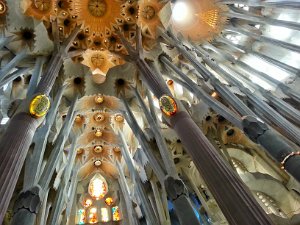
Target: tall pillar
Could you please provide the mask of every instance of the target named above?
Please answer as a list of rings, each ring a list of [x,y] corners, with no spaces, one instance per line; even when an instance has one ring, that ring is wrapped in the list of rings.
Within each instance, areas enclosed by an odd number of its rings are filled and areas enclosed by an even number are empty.
[[[153,92],[156,97],[165,103],[166,117],[182,142],[187,152],[191,157],[195,164],[215,198],[217,202],[228,221],[232,225],[269,225],[274,224],[257,202],[250,191],[240,179],[232,170],[217,152],[210,142],[207,139],[200,129],[191,118],[188,113],[179,108],[175,111],[174,101],[165,83],[158,80],[158,75],[153,73],[142,56],[142,50],[140,30],[138,28],[137,37],[137,49],[135,50],[123,37],[122,40],[128,51],[130,60],[135,63],[149,89]],[[170,109],[171,116],[167,117],[167,111]],[[161,99],[162,95],[166,97]]]
[[[49,184],[54,172],[57,165],[58,159],[60,159],[63,148],[66,140],[69,135],[70,127],[73,123],[74,119],[74,114],[76,98],[69,110],[64,124],[60,131],[58,140],[55,145],[50,155],[49,160],[43,173],[38,185],[35,181],[33,186],[25,185],[28,188],[21,192],[14,206],[15,211],[11,225],[15,225],[19,224],[21,217],[23,221],[26,221],[26,225],[33,225],[36,219],[36,215],[41,206],[42,201],[46,199],[45,196],[49,189]],[[73,157],[74,159],[76,154],[75,147],[75,143],[73,143],[72,147],[74,151],[71,151],[69,158]],[[67,172],[65,177],[67,180],[70,173],[71,172]],[[70,161],[69,166],[73,165]],[[34,206],[34,210],[30,208]]]
[[[43,95],[47,96],[51,90],[60,69],[63,62],[63,58],[66,57],[70,46],[79,31],[79,27],[77,27],[70,36],[53,55],[45,74],[42,77],[32,99],[26,99],[22,104],[19,111],[10,121],[5,133],[0,140],[0,157],[2,161],[0,168],[0,181],[1,185],[0,190],[0,223],[2,223],[5,213],[7,209],[22,168],[28,150],[33,138],[35,132],[37,128],[42,122],[44,118],[44,115],[39,118],[34,117],[28,112],[30,103],[39,95]],[[44,106],[44,110],[43,114],[47,112],[47,107],[45,106],[46,102],[40,102],[39,106]],[[0,74],[4,74],[3,69]]]
[[[277,161],[281,163],[281,167],[292,175],[296,180],[300,181],[300,152],[295,150],[290,146],[279,136],[271,130],[268,127],[265,123],[256,118],[251,116],[243,117],[243,130],[251,140],[263,146]]]

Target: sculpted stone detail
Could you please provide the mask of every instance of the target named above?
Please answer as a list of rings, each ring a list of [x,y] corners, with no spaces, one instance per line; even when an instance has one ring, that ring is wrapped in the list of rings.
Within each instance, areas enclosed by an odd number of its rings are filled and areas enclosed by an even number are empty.
[[[170,198],[173,200],[175,200],[182,195],[186,195],[187,194],[187,190],[182,180],[178,179],[174,179],[174,178],[169,176],[165,181],[165,185],[168,196]]]
[[[18,197],[14,206],[14,214],[16,214],[19,210],[24,209],[25,209],[32,213],[37,214],[39,210],[41,202],[41,192],[40,188],[36,186],[37,187],[32,187],[32,188],[26,191],[20,193],[20,194]]]
[[[88,8],[91,14],[96,17],[100,17],[104,16],[104,15],[106,12],[107,5],[105,1],[103,0],[90,0],[88,4]]]
[[[243,130],[252,141],[257,142],[257,138],[263,134],[268,130],[268,126],[263,122],[259,120],[259,119],[252,116],[244,116],[242,120]]]

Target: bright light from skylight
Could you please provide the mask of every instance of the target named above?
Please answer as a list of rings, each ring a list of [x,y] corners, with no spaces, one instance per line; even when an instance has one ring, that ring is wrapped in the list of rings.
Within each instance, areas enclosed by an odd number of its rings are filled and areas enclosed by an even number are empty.
[[[5,125],[9,120],[9,118],[8,117],[4,117],[4,119],[3,117],[0,123],[1,125]]]
[[[176,2],[173,7],[172,12],[172,18],[175,23],[182,25],[187,25],[191,24],[195,15],[193,11],[189,5],[184,1],[176,1]]]
[[[290,76],[290,74],[275,66],[269,63],[264,61],[257,57],[251,55],[247,55],[242,58],[242,62],[243,61],[249,65],[251,66],[255,65],[255,69],[262,72],[279,81],[285,82],[283,81],[287,80]]]

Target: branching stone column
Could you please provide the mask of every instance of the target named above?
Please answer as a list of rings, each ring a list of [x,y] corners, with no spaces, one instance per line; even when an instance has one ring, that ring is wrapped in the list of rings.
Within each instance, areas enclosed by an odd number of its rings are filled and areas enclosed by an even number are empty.
[[[22,168],[28,150],[33,138],[35,132],[37,128],[43,121],[49,107],[48,97],[47,96],[51,90],[63,62],[63,59],[67,56],[69,48],[74,39],[77,35],[80,29],[77,27],[70,36],[54,53],[45,74],[42,77],[34,94],[32,99],[26,99],[22,104],[15,115],[11,120],[0,142],[0,158],[2,162],[0,166],[0,223],[2,223],[5,213],[7,209]],[[41,113],[39,119],[36,114],[34,117],[29,111],[30,105],[35,105],[34,109],[35,113]],[[57,48],[59,44],[57,41]]]
[[[248,116],[243,118],[243,130],[251,140],[263,146],[269,153],[271,155],[279,162],[281,162],[282,169],[284,169],[288,172],[300,182],[300,152],[294,151],[291,146],[290,146],[279,136],[271,130],[268,127],[265,123],[256,118],[251,116]]]
[[[48,192],[49,188],[49,184],[54,172],[58,162],[61,157],[62,151],[66,140],[69,135],[70,129],[73,123],[74,119],[74,113],[75,105],[77,98],[75,98],[69,110],[64,124],[60,131],[58,139],[50,155],[49,160],[44,171],[41,179],[38,185],[35,181],[34,186],[29,187],[20,194],[16,202],[14,207],[15,211],[11,225],[15,225],[19,224],[20,219],[27,222],[26,225],[33,225],[36,219],[36,215],[43,201],[47,201],[46,196],[47,191]],[[34,204],[35,209],[34,211],[29,207],[27,205],[29,201],[33,201],[35,205]],[[76,151],[71,151],[74,155]],[[73,144],[73,148],[75,148],[75,144]],[[29,206],[33,205],[32,202]],[[71,165],[71,163],[68,164]]]
[[[176,109],[174,102],[175,101],[171,96],[166,84],[149,68],[142,55],[141,34],[138,28],[137,39],[137,51],[122,36],[122,40],[130,55],[126,57],[136,64],[144,81],[163,105],[165,115],[169,114],[169,118],[170,124],[176,132],[201,174],[228,221],[232,225],[269,225],[274,224],[254,198],[249,190],[221,157],[199,128],[191,118],[189,114],[180,108]]]

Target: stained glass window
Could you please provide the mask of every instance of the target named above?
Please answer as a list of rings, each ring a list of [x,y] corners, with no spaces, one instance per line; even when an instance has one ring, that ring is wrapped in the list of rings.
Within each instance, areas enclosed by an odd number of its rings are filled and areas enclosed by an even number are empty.
[[[104,222],[108,222],[110,220],[109,215],[108,209],[106,208],[101,208],[101,221]]]
[[[92,224],[96,223],[98,222],[97,209],[98,208],[91,208],[89,212],[89,223]]]
[[[91,206],[93,202],[92,201],[91,199],[85,199],[83,203],[83,206],[87,208]]]
[[[113,204],[113,199],[111,197],[107,197],[105,200],[105,203],[109,206]]]
[[[89,184],[88,191],[91,196],[97,200],[102,198],[107,194],[108,190],[108,186],[106,181],[105,178],[98,173],[99,174],[95,174],[95,175],[91,180]]]
[[[121,217],[120,219],[120,211],[118,206],[116,206],[112,207],[112,209],[113,221],[120,221]]]
[[[78,216],[78,224],[85,224],[86,220],[86,213],[84,209],[79,209],[77,214]]]

